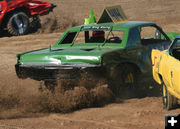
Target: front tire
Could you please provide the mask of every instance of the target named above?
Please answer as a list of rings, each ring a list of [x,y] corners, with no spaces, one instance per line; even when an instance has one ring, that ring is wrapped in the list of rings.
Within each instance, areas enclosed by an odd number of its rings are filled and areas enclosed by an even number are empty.
[[[166,85],[163,83],[162,90],[162,99],[164,108],[167,110],[173,109],[177,104],[177,98],[172,95],[171,94],[168,90]]]
[[[19,12],[15,13],[10,17],[8,21],[7,26],[8,33],[14,36],[22,35],[26,34],[29,30],[29,17],[23,12]]]

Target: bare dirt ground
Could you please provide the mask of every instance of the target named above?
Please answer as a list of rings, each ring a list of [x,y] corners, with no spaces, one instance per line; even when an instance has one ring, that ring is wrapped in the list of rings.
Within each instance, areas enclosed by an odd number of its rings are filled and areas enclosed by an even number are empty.
[[[66,1],[56,0],[49,0],[49,1],[58,5],[58,7],[54,9],[54,14],[42,17],[43,28],[36,33],[24,36],[16,37],[1,37],[0,40],[0,111],[0,129],[75,129],[148,129],[164,129],[164,115],[167,114],[180,113],[180,109],[178,106],[176,109],[169,111],[163,109],[160,95],[157,85],[153,85],[151,89],[145,93],[145,97],[126,99],[117,98],[113,103],[110,103],[102,107],[94,107],[77,110],[77,108],[74,112],[66,113],[56,113],[55,109],[50,111],[46,106],[47,106],[46,100],[53,100],[48,98],[42,98],[48,96],[42,96],[38,89],[40,84],[41,83],[30,79],[20,80],[15,75],[14,65],[16,62],[16,54],[19,53],[35,49],[44,48],[54,44],[62,34],[63,30],[74,25],[83,24],[84,17],[88,17],[89,9],[94,9],[96,16],[99,17],[102,10],[105,6],[121,4],[123,8],[130,20],[139,20],[156,22],[163,27],[166,32],[171,32],[171,31],[180,33],[180,11],[178,8],[180,1],[176,0],[171,1],[167,0],[93,0],[89,1],[81,0],[70,0]],[[52,104],[56,105],[57,100]],[[50,103],[54,109],[55,107]],[[83,93],[87,93],[85,90]]]

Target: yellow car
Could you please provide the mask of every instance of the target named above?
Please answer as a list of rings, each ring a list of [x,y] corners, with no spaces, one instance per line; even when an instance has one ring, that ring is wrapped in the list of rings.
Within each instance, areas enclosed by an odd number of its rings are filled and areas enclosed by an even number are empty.
[[[152,59],[153,75],[154,80],[158,83],[162,85],[162,95],[164,108],[168,109],[167,110],[171,109],[175,107],[178,101],[179,98],[180,100],[180,35],[176,37],[170,46],[168,50],[161,51],[157,50],[152,50],[151,59]]]

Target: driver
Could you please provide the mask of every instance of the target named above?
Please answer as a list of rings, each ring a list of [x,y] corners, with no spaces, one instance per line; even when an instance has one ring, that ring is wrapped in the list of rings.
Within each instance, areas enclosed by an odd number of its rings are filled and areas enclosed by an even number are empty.
[[[92,33],[92,37],[90,39],[91,42],[98,42],[103,43],[105,40],[105,32],[103,31],[93,31]]]

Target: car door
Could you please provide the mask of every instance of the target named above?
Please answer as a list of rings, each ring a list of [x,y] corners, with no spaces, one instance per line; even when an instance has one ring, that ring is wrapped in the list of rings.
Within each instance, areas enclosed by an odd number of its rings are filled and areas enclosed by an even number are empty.
[[[170,79],[171,87],[174,91],[175,92],[178,94],[180,94],[180,77],[179,79],[180,75],[180,38],[176,38],[171,46],[169,50],[169,54],[168,58],[166,62],[169,63],[169,72],[166,74],[168,74]]]
[[[164,80],[163,81],[166,85],[167,86],[172,88],[172,77],[171,79],[172,64],[173,64],[175,60],[173,60],[173,58],[169,55],[167,50],[163,51],[156,50],[152,50],[152,60],[153,72],[153,76],[154,80],[160,84],[162,84],[162,80]],[[163,76],[162,77],[162,79],[161,81],[161,79],[159,75]]]
[[[162,76],[163,74],[163,80],[164,82],[168,87],[169,88],[178,94],[180,94],[180,78],[179,80],[180,74],[180,61],[169,55],[170,56],[166,56],[168,57],[164,59],[165,60],[161,62],[161,65],[163,73]]]

